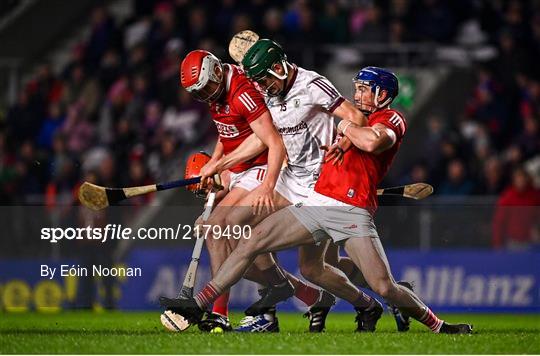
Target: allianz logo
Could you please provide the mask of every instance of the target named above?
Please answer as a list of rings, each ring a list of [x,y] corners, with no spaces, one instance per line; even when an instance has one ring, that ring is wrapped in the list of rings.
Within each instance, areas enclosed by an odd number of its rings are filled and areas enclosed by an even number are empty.
[[[534,306],[536,296],[540,291],[536,291],[537,282],[534,275],[498,274],[481,275],[477,274],[467,274],[464,268],[460,267],[429,266],[422,268],[415,266],[406,266],[401,276],[401,280],[413,282],[416,293],[428,304],[437,304],[451,306],[496,306],[521,307]]]

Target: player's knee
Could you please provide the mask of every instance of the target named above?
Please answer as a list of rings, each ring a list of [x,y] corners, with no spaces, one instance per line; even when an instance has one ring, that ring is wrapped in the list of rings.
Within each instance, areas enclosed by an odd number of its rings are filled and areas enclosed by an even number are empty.
[[[225,218],[224,224],[231,226],[238,225],[244,225],[246,222],[246,212],[250,217],[251,213],[251,207],[236,207],[230,210],[230,211]]]

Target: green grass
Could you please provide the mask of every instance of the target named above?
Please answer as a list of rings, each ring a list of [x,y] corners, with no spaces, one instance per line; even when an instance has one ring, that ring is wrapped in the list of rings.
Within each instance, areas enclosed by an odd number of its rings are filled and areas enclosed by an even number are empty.
[[[476,334],[455,336],[433,334],[416,322],[408,333],[396,333],[393,319],[386,314],[380,321],[377,332],[370,334],[354,334],[353,314],[331,313],[328,319],[327,332],[323,334],[310,334],[306,332],[307,322],[299,313],[291,314],[279,313],[281,334],[202,334],[195,328],[190,328],[187,332],[176,334],[165,331],[159,322],[158,313],[126,313],[114,312],[102,313],[80,312],[65,312],[51,315],[33,313],[11,314],[0,314],[0,354],[44,353],[55,354],[61,353],[80,354],[125,353],[134,354],[150,353],[205,354],[292,354],[296,353],[311,354],[358,354],[371,353],[382,354],[397,353],[420,354],[495,354],[540,354],[540,315],[486,315],[482,314],[446,315],[448,321],[467,321],[474,324]],[[232,320],[237,321],[240,315],[235,314]]]

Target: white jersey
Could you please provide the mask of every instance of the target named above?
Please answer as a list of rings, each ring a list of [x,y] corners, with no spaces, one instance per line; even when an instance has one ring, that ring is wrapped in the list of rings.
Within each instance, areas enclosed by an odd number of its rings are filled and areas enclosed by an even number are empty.
[[[321,145],[331,145],[334,134],[334,122],[331,113],[345,100],[330,82],[324,77],[315,72],[306,70],[302,68],[297,68],[296,76],[292,78],[284,97],[265,97],[266,103],[271,113],[274,123],[282,137],[287,152],[288,160],[287,171],[302,181],[317,179],[324,154],[324,150],[319,149]]]

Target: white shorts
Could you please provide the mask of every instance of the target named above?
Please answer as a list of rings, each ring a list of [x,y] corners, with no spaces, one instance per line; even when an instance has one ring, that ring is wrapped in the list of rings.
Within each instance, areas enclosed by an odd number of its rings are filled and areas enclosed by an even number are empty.
[[[235,173],[231,172],[230,177],[229,192],[234,188],[241,188],[246,190],[251,191],[260,186],[264,179],[267,169],[267,165],[263,165],[250,168],[245,171],[239,173]]]
[[[280,195],[287,199],[290,203],[295,204],[305,201],[313,190],[316,180],[314,176],[296,177],[288,168],[284,168],[281,172],[277,181],[275,189]]]
[[[313,191],[306,200],[301,203],[288,207],[291,212],[306,228],[310,232],[317,243],[330,236],[334,242],[338,242],[343,241],[351,237],[363,237],[378,238],[378,234],[371,214],[365,209],[353,206],[323,195]]]

